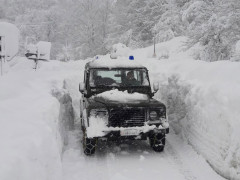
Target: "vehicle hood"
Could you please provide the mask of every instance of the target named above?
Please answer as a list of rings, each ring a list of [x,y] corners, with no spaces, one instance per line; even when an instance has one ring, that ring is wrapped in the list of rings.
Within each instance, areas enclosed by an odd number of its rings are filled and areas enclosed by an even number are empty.
[[[158,106],[163,105],[162,103],[156,100],[149,97],[150,96],[146,94],[136,93],[128,93],[127,91],[111,90],[110,90],[94,96],[89,99],[91,104],[98,103],[99,105],[99,103],[107,107],[141,107]]]

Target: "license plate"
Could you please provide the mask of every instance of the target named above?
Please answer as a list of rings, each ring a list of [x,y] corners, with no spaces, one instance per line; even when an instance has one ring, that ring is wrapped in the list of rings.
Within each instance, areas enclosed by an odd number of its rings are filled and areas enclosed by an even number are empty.
[[[124,129],[126,130],[121,130],[120,133],[121,136],[135,136],[139,135],[140,131],[139,133],[139,130],[133,129]]]

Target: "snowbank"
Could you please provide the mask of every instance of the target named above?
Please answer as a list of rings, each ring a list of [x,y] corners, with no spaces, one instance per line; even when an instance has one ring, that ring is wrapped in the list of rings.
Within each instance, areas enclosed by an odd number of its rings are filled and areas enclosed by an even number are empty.
[[[211,62],[197,61],[199,52],[201,51],[201,47],[197,45],[185,52],[184,45],[186,41],[186,37],[178,37],[167,42],[161,43],[156,45],[156,50],[157,58],[153,58],[153,46],[141,49],[134,50],[129,53],[135,56],[135,61],[146,66],[149,70],[151,82],[159,82],[160,86],[160,91],[154,96],[164,102],[167,106],[169,119],[171,126],[182,139],[189,142],[196,151],[201,154],[212,167],[221,175],[229,179],[236,180],[240,179],[240,124],[240,113],[239,109],[240,105],[240,73],[240,64],[237,62],[225,61]],[[168,51],[168,59],[160,58]]]
[[[239,131],[240,123],[239,121],[240,113],[238,108],[240,104],[240,85],[239,80],[235,79],[235,78],[239,71],[240,65],[236,64],[230,64],[230,62],[219,62],[211,64],[200,62],[185,62],[168,68],[168,71],[175,73],[159,74],[161,89],[158,96],[167,103],[169,111],[169,117],[172,127],[188,141],[195,149],[197,151],[203,155],[206,159],[214,168],[218,172],[228,178],[235,179],[239,179],[240,160],[239,157],[240,149]],[[162,76],[169,77],[164,80],[160,77]]]
[[[79,71],[85,63],[79,64],[74,63],[68,64],[55,61],[42,63],[40,68],[35,71],[32,67],[32,61],[21,58],[13,64],[8,73],[0,78],[0,138],[1,142],[0,157],[0,179],[9,180],[30,180],[34,179],[39,180],[62,180],[62,169],[61,156],[64,139],[62,132],[63,128],[67,124],[63,122],[73,114],[67,115],[64,110],[69,114],[71,107],[71,100],[68,95],[64,93],[63,80],[66,78],[76,77],[76,74],[80,74]],[[76,78],[76,82],[80,82],[80,78]],[[56,98],[59,94],[59,100]]]
[[[226,61],[220,61],[211,63],[207,62],[193,60],[191,56],[196,51],[196,47],[187,52],[182,51],[183,43],[184,38],[176,38],[172,40],[158,45],[157,47],[165,46],[169,49],[170,55],[168,60],[160,60],[148,58],[151,51],[151,47],[148,48],[135,50],[133,53],[138,61],[148,67],[152,82],[158,81],[160,85],[160,90],[155,96],[167,104],[169,120],[173,129],[185,140],[187,140],[194,148],[198,152],[204,157],[217,172],[227,178],[236,180],[240,178],[240,125],[240,113],[239,109],[240,105],[240,75],[240,64],[236,62]]]

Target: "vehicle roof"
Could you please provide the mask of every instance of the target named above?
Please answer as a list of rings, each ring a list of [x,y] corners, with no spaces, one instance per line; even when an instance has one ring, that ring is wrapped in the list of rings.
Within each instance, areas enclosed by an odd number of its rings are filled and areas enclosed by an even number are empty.
[[[98,59],[91,61],[86,64],[85,69],[104,68],[112,69],[117,68],[146,68],[146,67],[138,63],[134,60],[130,60],[126,57],[123,58],[123,57],[115,59],[107,58],[103,57],[102,59]]]

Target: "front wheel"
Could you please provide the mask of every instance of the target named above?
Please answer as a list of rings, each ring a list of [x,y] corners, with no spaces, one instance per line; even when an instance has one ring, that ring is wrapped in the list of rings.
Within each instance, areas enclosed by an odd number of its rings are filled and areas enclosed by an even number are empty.
[[[149,139],[150,145],[155,152],[162,152],[164,150],[165,144],[165,134],[154,134],[150,136]]]
[[[82,140],[84,154],[89,156],[90,155],[94,154],[96,149],[96,145],[97,139],[95,138],[87,138],[86,133],[86,131],[84,131],[83,134],[83,142]]]

